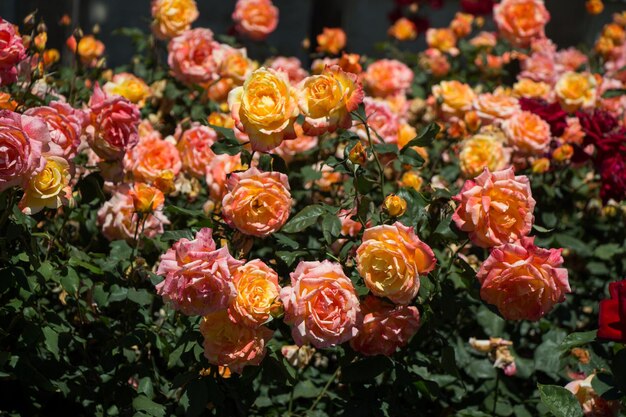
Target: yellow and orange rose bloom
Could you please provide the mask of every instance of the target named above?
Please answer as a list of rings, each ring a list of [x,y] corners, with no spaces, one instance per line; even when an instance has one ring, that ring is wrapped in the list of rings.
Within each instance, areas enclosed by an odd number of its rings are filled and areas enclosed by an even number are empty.
[[[124,97],[133,103],[138,105],[139,107],[143,107],[146,101],[151,94],[151,89],[143,80],[130,73],[120,73],[113,76],[114,77],[110,81],[103,85],[103,90],[110,95],[118,95]]]
[[[560,77],[555,86],[554,90],[557,97],[562,106],[566,111],[573,112],[583,108],[591,107],[595,103],[596,97],[596,90],[597,82],[594,76],[588,73],[583,73],[567,72]]]
[[[444,81],[432,87],[432,93],[437,103],[437,107],[444,116],[449,117],[453,116],[462,117],[464,113],[472,109],[473,102],[476,97],[474,90],[469,85],[455,80],[451,81]]]
[[[496,132],[482,132],[471,137],[462,142],[459,157],[459,166],[464,177],[469,178],[473,178],[480,174],[487,168],[491,171],[495,171],[503,169],[508,166],[510,158],[510,151],[504,147],[504,139],[503,135]]]
[[[153,34],[160,39],[168,39],[179,35],[190,28],[192,23],[197,19],[199,15],[195,0],[153,0],[151,7],[153,21],[152,26]]]
[[[331,28],[325,27],[322,33],[317,35],[316,39],[318,44],[317,48],[318,52],[322,52],[327,53],[333,55],[338,55],[343,49],[346,45],[347,39],[345,32],[340,28]]]

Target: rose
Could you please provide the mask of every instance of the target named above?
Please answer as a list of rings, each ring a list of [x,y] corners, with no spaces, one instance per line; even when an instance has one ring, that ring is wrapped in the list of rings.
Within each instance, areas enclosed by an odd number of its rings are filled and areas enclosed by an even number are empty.
[[[417,28],[415,24],[410,20],[404,17],[402,17],[394,22],[394,24],[390,27],[388,31],[388,35],[400,41],[404,41],[413,40],[417,38]]]
[[[392,96],[398,94],[405,94],[410,87],[414,77],[413,71],[403,63],[397,60],[385,59],[380,59],[369,65],[364,75],[364,81],[370,92],[377,97],[383,97]]]
[[[13,186],[24,184],[33,176],[38,174],[45,167],[45,160],[41,155],[49,150],[50,135],[43,119],[19,114],[8,110],[1,110],[0,115],[0,148],[3,152],[0,156],[0,192]]]
[[[138,129],[140,117],[139,108],[122,96],[107,96],[97,84],[89,103],[90,115],[90,125],[87,139],[91,147],[97,155],[106,160],[113,160],[122,158],[127,150],[135,146],[139,140]]]
[[[550,19],[550,15],[545,6],[543,0],[504,0],[494,6],[494,19],[500,33],[505,38],[515,45],[521,47],[528,46],[533,39],[545,37],[544,27]]]
[[[445,53],[447,53],[453,56],[458,55],[459,51],[456,47],[457,37],[452,29],[446,28],[429,28],[426,32],[426,41],[429,48],[433,48]]]
[[[459,229],[469,233],[469,237],[474,244],[481,247],[491,247],[515,241],[525,236],[530,232],[534,219],[533,212],[535,205],[535,201],[532,197],[529,179],[525,176],[515,176],[513,169],[509,168],[501,171],[491,172],[486,167],[484,172],[473,180],[467,180],[458,195],[452,198],[459,204],[452,218]]]
[[[219,76],[233,83],[233,85],[241,85],[254,69],[258,67],[257,63],[249,59],[245,48],[238,49],[224,44],[218,44],[220,48],[214,51],[214,58],[218,65],[218,72]]]
[[[517,99],[513,97],[502,94],[483,93],[477,96],[473,103],[473,106],[483,123],[489,124],[507,119],[520,111],[520,107]]]
[[[486,132],[477,134],[465,140],[461,144],[461,150],[459,154],[459,166],[464,177],[469,178],[473,178],[482,173],[486,167],[491,171],[496,171],[504,169],[509,165],[511,150],[503,146],[504,139],[503,135],[496,132],[492,133],[485,131]]]
[[[487,259],[482,265],[476,276],[481,284],[481,297],[485,302],[495,305],[506,320],[526,320],[537,321],[557,304],[565,300],[565,294],[571,292],[568,280],[568,271],[560,267],[564,261],[561,255],[562,249],[545,249],[535,246],[533,237],[523,237],[518,241],[493,248]]]
[[[251,39],[258,41],[263,40],[277,28],[279,16],[279,10],[273,5],[271,0],[238,0],[233,13],[232,18],[235,23],[235,29],[238,33]]]
[[[194,0],[152,0],[151,11],[153,20],[151,26],[153,34],[159,39],[165,39],[172,38],[181,34],[190,28],[192,23],[197,19],[199,14]]]
[[[151,213],[163,207],[165,197],[162,191],[155,187],[153,187],[144,183],[135,183],[129,193],[133,199],[133,205],[136,212],[141,213]]]
[[[610,298],[600,301],[599,308],[599,327],[597,335],[600,339],[615,341],[621,343],[626,343],[626,280],[609,283],[609,288]]]
[[[296,138],[293,125],[298,114],[296,92],[290,84],[286,75],[271,69],[261,68],[252,73],[243,86],[232,89],[228,96],[228,102],[231,113],[238,129],[249,136],[252,149],[264,152],[275,148],[285,139],[291,139]]]
[[[472,14],[457,12],[454,18],[450,24],[450,28],[458,38],[463,38],[468,36],[472,31],[472,26],[475,20],[474,16]],[[476,25],[479,26],[479,24]]]
[[[211,364],[228,367],[232,372],[241,373],[245,366],[260,364],[265,355],[267,345],[274,332],[266,327],[253,328],[231,321],[226,311],[218,311],[205,316],[200,324],[199,330],[203,336],[204,355]]]
[[[308,77],[301,82],[298,87],[298,103],[301,113],[305,118],[303,130],[306,135],[317,136],[329,132],[333,132],[340,128],[347,129],[353,124],[350,112],[354,111],[363,100],[364,94],[356,75],[344,72],[339,66],[325,67],[322,74]]]
[[[130,243],[134,242],[136,237],[139,238],[142,234],[148,238],[153,238],[163,233],[163,226],[169,224],[168,220],[159,209],[143,218],[140,226],[138,217],[136,213],[133,199],[128,186],[121,186],[113,192],[111,199],[104,203],[97,213],[97,220],[104,236],[110,241],[117,240],[125,240]]]
[[[539,81],[535,81],[528,78],[520,78],[513,86],[513,93],[515,97],[522,98],[547,99],[550,97],[551,92],[551,88],[550,84],[543,82]]]
[[[432,92],[433,96],[437,101],[437,107],[445,117],[456,116],[462,117],[465,112],[471,110],[473,102],[476,96],[474,92],[470,86],[455,80],[451,81],[444,81],[432,87]]]
[[[268,67],[277,71],[281,71],[286,73],[290,81],[294,85],[296,85],[305,78],[308,76],[307,71],[302,68],[302,65],[299,59],[295,57],[286,57],[280,56],[272,59],[268,66]]]
[[[66,103],[58,101],[52,101],[48,106],[34,107],[27,110],[24,114],[30,116],[37,117],[44,121],[48,128],[52,145],[57,153],[67,159],[74,157],[81,142],[81,135],[83,132],[83,126],[87,121],[86,116],[82,111],[74,109]]]
[[[134,104],[136,104],[140,107],[143,107],[148,97],[152,94],[151,89],[142,79],[130,73],[125,72],[121,73],[115,74],[112,79],[103,85],[103,91],[109,95],[119,95],[127,99]]]
[[[65,43],[72,53],[77,54],[83,64],[87,66],[94,67],[98,64],[98,59],[104,54],[105,46],[102,42],[96,39],[94,35],[86,35],[77,42],[75,36],[70,36]]]
[[[217,77],[218,62],[216,61],[215,52],[220,47],[218,43],[213,40],[213,33],[210,29],[197,28],[186,31],[170,40],[168,47],[168,63],[175,78],[184,83],[191,84],[196,84],[205,83]]]
[[[434,76],[440,78],[445,76],[449,73],[450,69],[450,63],[447,56],[438,50],[433,48],[429,48],[419,55],[419,62],[420,66],[429,72]]]
[[[0,17],[0,85],[7,85],[17,80],[17,65],[26,58],[26,49],[21,38],[13,25]]]
[[[346,45],[347,39],[345,32],[340,28],[332,28],[324,27],[322,33],[317,35],[316,39],[317,43],[317,51],[319,52],[326,53],[332,55],[336,55],[340,53],[344,49]]]
[[[422,242],[412,229],[398,222],[391,225],[382,225],[366,229],[363,235],[362,242],[357,251],[356,259],[357,269],[370,291],[376,296],[388,298],[396,304],[408,304],[414,299],[418,292],[420,284],[419,277],[427,274],[434,269],[437,260],[432,250],[426,243]]]
[[[277,273],[260,260],[256,259],[248,262],[235,270],[233,276],[233,281],[237,294],[233,299],[228,309],[229,316],[233,322],[243,324],[247,326],[255,328],[260,326],[266,322],[269,318],[272,305],[275,299],[279,296],[280,290]]]
[[[202,315],[226,309],[232,300],[237,294],[233,281],[233,272],[245,262],[237,260],[230,255],[227,246],[217,250],[212,237],[212,229],[203,227],[196,235],[194,241],[183,238],[178,241],[162,257],[156,273],[165,277],[164,281],[156,286],[157,292],[176,309],[187,315]]]
[[[593,384],[592,380],[596,377],[596,374],[590,374],[587,378],[573,381],[567,384],[564,388],[573,393],[581,406],[585,417],[616,417],[619,415],[620,405],[618,401],[612,400],[607,400],[598,395],[593,388]]]
[[[19,204],[20,209],[27,215],[32,215],[37,213],[45,207],[55,209],[72,201],[72,189],[70,183],[72,176],[69,163],[63,158],[56,156],[48,156],[43,170],[36,175],[30,178],[23,197]]]
[[[571,47],[566,49],[562,50],[557,53],[557,70],[560,72],[571,71],[575,71],[588,62],[588,57],[583,53],[575,48]]]
[[[588,108],[594,106],[596,99],[596,90],[597,82],[593,75],[588,73],[583,73],[567,72],[558,79],[554,89],[559,102],[566,111],[573,112],[583,108]]]
[[[391,109],[390,105],[386,102],[381,100],[377,100],[370,97],[365,97],[363,102],[367,119],[367,123],[369,130],[369,135],[374,143],[380,142],[379,136],[386,143],[397,143],[398,137],[399,121],[398,117]],[[369,141],[366,127],[359,121],[354,121],[353,129],[363,141]]]
[[[206,168],[206,183],[208,184],[210,196],[214,202],[221,201],[227,191],[226,184],[228,175],[238,170],[240,170],[248,168],[241,165],[241,161],[240,154],[232,155],[224,154],[220,154],[212,158]]]
[[[523,111],[528,111],[537,115],[547,122],[550,126],[550,129],[553,136],[561,136],[567,127],[567,120],[568,114],[561,107],[558,102],[552,103],[550,104],[542,100],[537,99],[521,98],[519,101],[521,107]]]
[[[225,221],[232,227],[247,235],[262,237],[268,236],[281,228],[287,221],[293,203],[290,195],[288,179],[286,175],[276,171],[272,172],[263,172],[255,168],[251,168],[246,171],[231,174],[227,182],[228,191],[222,201],[222,213]]]
[[[549,146],[551,139],[551,132],[550,125],[540,117],[532,113],[525,111],[521,111],[503,122],[502,128],[510,145],[514,147],[519,153],[526,155],[539,155],[546,151]]]
[[[188,129],[184,129],[179,125],[176,129],[175,136],[178,141],[176,147],[179,153],[183,170],[197,178],[201,178],[205,176],[208,167],[215,155],[211,147],[217,140],[217,133],[211,128],[194,122]]]
[[[601,198],[605,203],[612,199],[619,201],[626,199],[626,155],[615,154],[617,155],[602,158],[599,162],[598,167],[601,175],[602,187],[600,193]]]
[[[553,85],[557,76],[556,61],[555,53],[548,51],[539,51],[533,53],[528,57],[521,61],[521,66],[522,72],[518,75],[523,78],[527,78],[537,82],[544,82]]]
[[[356,337],[350,340],[351,347],[356,351],[367,356],[381,355],[390,356],[394,354],[397,349],[404,347],[415,334],[419,328],[420,322],[419,310],[413,306],[396,306],[386,302],[379,298],[369,295],[361,304],[363,320]]]
[[[295,271],[291,273],[291,286],[285,287],[280,291],[280,297],[284,304],[285,312],[284,321],[291,326],[291,333],[296,344],[301,345],[310,343],[317,348],[322,348],[338,345],[347,341],[356,335],[358,323],[361,319],[359,301],[351,281],[344,273],[340,264],[325,260],[312,262],[301,261]]]
[[[314,148],[318,145],[318,138],[315,136],[311,136],[305,135],[301,126],[297,122],[294,126],[296,132],[297,138],[283,141],[279,146],[271,152],[279,156],[288,163],[298,156]]]
[[[157,179],[162,177],[165,172],[169,171],[175,177],[180,171],[182,167],[180,156],[175,144],[167,140],[161,139],[160,135],[157,131],[142,137],[137,145],[128,151],[124,157],[123,162],[125,171],[131,173],[135,181],[150,183],[155,183]]]

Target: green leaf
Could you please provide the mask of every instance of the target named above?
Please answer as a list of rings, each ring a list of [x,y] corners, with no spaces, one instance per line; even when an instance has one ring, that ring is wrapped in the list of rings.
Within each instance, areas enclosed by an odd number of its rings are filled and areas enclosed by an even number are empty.
[[[585,332],[578,332],[572,333],[565,337],[565,338],[560,345],[559,349],[563,352],[567,352],[573,348],[579,346],[587,344],[593,342],[596,338],[596,330]]]
[[[295,261],[297,258],[303,256],[307,254],[307,252],[303,251],[277,251],[276,256],[284,262],[287,266],[291,266]]]
[[[342,382],[360,382],[369,381],[386,371],[393,369],[393,362],[388,358],[384,356],[374,356],[351,363],[343,367],[341,378]]]
[[[165,231],[160,237],[161,241],[169,242],[172,241],[178,241],[181,239],[185,238],[192,241],[194,236],[191,230],[188,229],[186,230]]]
[[[326,213],[327,209],[323,206],[319,205],[311,205],[303,209],[292,218],[281,230],[282,232],[287,233],[297,233],[302,231],[315,224],[322,214]]]
[[[61,277],[61,284],[64,289],[69,293],[73,295],[77,294],[79,283],[79,278],[76,272],[73,268],[68,268],[67,275]]]
[[[621,88],[619,89],[609,89],[604,92],[602,96],[602,98],[606,99],[619,97],[623,95],[626,95],[626,89]]]
[[[49,327],[44,327],[42,330],[44,337],[46,349],[53,354],[56,359],[59,360],[58,332]]]
[[[602,260],[611,260],[615,255],[623,253],[624,249],[623,246],[615,243],[606,243],[608,244],[603,244],[596,247],[594,251],[594,256]]]
[[[274,237],[281,246],[288,247],[292,249],[298,249],[300,244],[296,241],[292,239],[281,233],[274,233],[273,235]]]
[[[407,149],[414,146],[422,147],[426,147],[430,146],[440,130],[440,126],[435,123],[431,123],[423,129],[419,135],[415,138],[410,141],[402,148],[401,152],[403,152]]]
[[[339,236],[341,232],[341,222],[337,216],[332,213],[328,213],[323,216],[322,221],[322,231],[325,239],[328,244],[332,243],[335,237]]]
[[[538,384],[538,387],[542,403],[547,407],[549,411],[557,417],[583,417],[582,409],[576,397],[568,390],[560,386],[552,385],[544,385]]]
[[[153,417],[164,417],[166,413],[165,407],[151,400],[147,396],[142,395],[135,398],[132,403],[133,408],[137,411],[142,411]]]

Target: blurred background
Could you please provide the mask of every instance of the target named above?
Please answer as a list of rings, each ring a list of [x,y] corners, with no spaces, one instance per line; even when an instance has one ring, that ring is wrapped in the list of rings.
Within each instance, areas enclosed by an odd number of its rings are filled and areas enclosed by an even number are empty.
[[[297,56],[307,63],[307,51],[302,45],[305,38],[314,39],[324,26],[333,27],[342,27],[348,35],[347,51],[376,56],[375,44],[387,38],[387,30],[398,4],[417,2],[419,6],[418,14],[423,26],[440,27],[447,26],[460,7],[459,0],[273,0],[280,11],[279,27],[268,39],[266,43],[246,45],[252,58],[261,59],[274,54]],[[19,23],[34,10],[38,10],[38,15],[44,18],[48,26],[49,46],[62,50],[64,42],[71,32],[71,28],[78,25],[87,33],[91,33],[95,25],[99,26],[98,38],[105,42],[107,58],[110,66],[117,66],[128,62],[133,52],[129,39],[114,33],[115,29],[123,27],[138,27],[148,33],[150,18],[150,0],[0,0],[0,16],[14,23]],[[613,13],[626,10],[626,0],[605,0],[605,9],[600,16],[590,16],[585,9],[585,0],[545,0],[552,17],[546,32],[561,47],[591,44],[603,25],[609,22]],[[232,22],[231,16],[236,0],[197,0],[200,16],[193,27],[208,27],[218,34],[230,34]],[[417,51],[424,48],[424,38],[423,33],[415,42],[403,43],[402,47]],[[72,27],[62,27],[57,24],[64,14],[72,18]],[[492,0],[471,0],[478,3],[490,2]]]

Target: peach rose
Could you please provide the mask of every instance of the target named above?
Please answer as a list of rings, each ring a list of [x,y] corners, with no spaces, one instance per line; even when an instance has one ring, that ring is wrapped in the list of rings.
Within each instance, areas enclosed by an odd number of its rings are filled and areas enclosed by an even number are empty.
[[[495,34],[491,32],[482,31],[472,38],[469,42],[471,45],[477,48],[481,48],[489,50],[497,45],[497,38]]]
[[[133,205],[136,212],[141,213],[151,213],[162,208],[165,200],[165,197],[162,191],[157,188],[144,183],[135,183],[129,193],[133,199]]]
[[[505,121],[502,126],[504,132],[510,145],[514,147],[516,151],[526,155],[539,155],[546,151],[551,141],[551,133],[549,124],[537,115],[527,111],[522,111],[517,113]]]
[[[280,296],[284,304],[285,312],[284,321],[291,326],[291,334],[296,344],[300,346],[309,343],[318,348],[334,346],[345,342],[357,334],[357,327],[361,319],[359,301],[351,281],[344,273],[340,264],[325,260],[312,262],[301,261],[294,272],[290,273],[291,281],[291,286],[285,287],[280,291]]]
[[[92,67],[96,66],[99,60],[102,56],[104,54],[105,48],[104,44],[100,41],[96,39],[94,35],[86,35],[80,39],[77,44],[74,37],[72,35],[66,42],[72,53],[76,53],[83,64]]]
[[[569,48],[564,50],[559,51],[556,55],[557,67],[557,71],[561,72],[572,71],[576,71],[582,66],[588,63],[588,57],[583,53],[575,48]]]
[[[366,229],[356,255],[357,269],[367,286],[374,295],[388,298],[395,303],[405,305],[410,303],[418,293],[420,285],[419,276],[427,274],[434,269],[437,261],[432,250],[426,243],[422,242],[412,229],[398,222],[391,225],[383,225]]]
[[[91,120],[89,128],[87,141],[97,155],[106,160],[113,160],[122,158],[126,151],[135,146],[139,140],[138,129],[140,114],[138,107],[122,96],[108,96],[97,84],[89,103],[90,115]]]
[[[396,20],[392,26],[388,29],[388,35],[400,41],[405,41],[412,40],[416,39],[418,34],[416,25],[410,20],[404,17],[399,18],[401,19]]]
[[[543,0],[504,0],[494,6],[494,19],[500,33],[505,38],[516,46],[524,47],[529,45],[533,39],[545,37],[544,27],[550,19],[550,15],[545,6]]]
[[[128,186],[121,186],[113,192],[111,199],[104,203],[97,213],[97,220],[104,236],[110,241],[117,240],[124,240],[133,244],[135,236],[139,237],[143,235],[148,238],[153,238],[163,233],[163,226],[169,224],[168,220],[159,209],[146,216],[142,222],[144,225],[137,230],[138,222],[138,217],[135,212],[134,201]]]
[[[447,53],[453,56],[458,55],[459,51],[456,47],[457,38],[453,30],[448,28],[438,28],[440,29],[431,28],[426,31],[426,41],[429,48],[433,48],[445,53]]]
[[[563,142],[567,143],[572,144],[582,145],[585,134],[583,130],[578,117],[567,117],[566,120],[567,125],[563,133],[559,139]]]
[[[366,96],[363,101],[371,138],[374,143],[380,142],[380,137],[386,143],[397,143],[399,126],[399,120],[396,114],[392,111],[390,106],[387,102],[380,100],[376,100]],[[354,121],[353,129],[364,142],[368,140],[366,128],[360,121]]]
[[[446,76],[449,72],[451,67],[447,56],[440,51],[436,49],[432,48],[427,48],[419,57],[419,62],[420,66],[430,73],[436,77],[442,77]]]
[[[491,171],[496,171],[504,169],[509,165],[510,155],[511,151],[503,146],[504,139],[501,135],[486,132],[477,134],[462,142],[459,157],[459,166],[464,177],[469,178],[473,178],[480,174],[487,168]]]
[[[318,138],[315,136],[311,136],[305,135],[301,126],[297,122],[294,126],[297,135],[297,139],[287,140],[283,141],[280,145],[271,152],[278,155],[288,163],[290,162],[298,156],[314,148],[318,145]]]
[[[167,140],[162,140],[157,131],[155,133],[142,137],[137,145],[126,153],[123,160],[124,168],[127,172],[132,173],[133,179],[140,182],[153,183],[159,178],[163,177],[164,172],[169,171],[176,178],[182,167],[180,156],[175,144]]]
[[[266,237],[280,229],[287,222],[293,202],[291,198],[287,176],[279,172],[263,172],[255,168],[251,168],[246,171],[231,174],[227,182],[228,191],[222,201],[222,213],[225,221],[232,227],[247,235],[262,237]]]
[[[243,324],[250,327],[256,328],[267,322],[270,317],[270,310],[274,301],[279,295],[280,290],[277,273],[260,260],[257,259],[250,261],[236,269],[233,275],[233,281],[237,294],[231,303],[228,309],[229,316],[233,322]]]
[[[266,353],[266,347],[274,332],[266,327],[261,327],[254,329],[238,323],[231,321],[226,311],[218,311],[205,316],[200,324],[200,331],[204,339],[204,354],[210,364],[228,367],[232,372],[241,373],[245,366],[260,364]]]
[[[113,75],[112,79],[103,85],[103,91],[109,95],[118,95],[124,97],[134,104],[136,104],[140,107],[144,106],[147,99],[152,94],[151,89],[142,79],[130,73],[124,72]]]
[[[63,205],[68,205],[72,200],[72,188],[70,184],[72,175],[69,163],[63,158],[56,156],[48,156],[43,170],[36,175],[30,178],[23,197],[18,206],[25,214],[30,215],[36,214],[44,208],[50,208],[55,209]]]
[[[474,101],[473,106],[483,123],[489,124],[509,118],[521,110],[520,106],[516,98],[503,94],[484,93],[477,96]]]
[[[555,86],[554,91],[562,107],[569,112],[574,112],[582,108],[588,108],[594,106],[596,99],[596,90],[597,82],[594,76],[588,73],[583,73],[567,72],[560,77]]]
[[[400,348],[405,347],[420,327],[420,315],[418,309],[413,306],[396,306],[369,294],[361,304],[363,320],[356,337],[350,340],[351,347],[356,351],[367,356],[383,355],[391,356]]]
[[[335,132],[338,128],[347,129],[352,125],[352,119],[350,113],[358,108],[359,104],[363,101],[364,94],[355,74],[345,72],[338,66],[326,67],[321,74],[308,77],[301,82],[298,87],[298,103],[301,114],[305,117],[303,130],[306,135],[317,136],[329,132]]]
[[[183,170],[196,178],[201,178],[205,177],[207,169],[213,158],[216,156],[211,147],[217,140],[217,134],[212,128],[194,122],[188,129],[184,129],[179,125],[176,129],[175,136],[178,140],[176,147],[179,153]]]
[[[575,380],[567,384],[564,388],[573,393],[583,410],[583,415],[586,417],[618,417],[620,406],[618,401],[612,400],[606,400],[596,393],[592,385],[592,381],[597,375],[593,374],[584,379]]]
[[[338,212],[338,217],[341,222],[341,234],[345,236],[355,237],[359,233],[363,226],[359,221],[352,219],[356,214],[356,209],[347,210],[349,209],[343,209]]]
[[[291,83],[295,86],[308,76],[307,71],[302,68],[302,65],[299,59],[295,57],[286,57],[280,56],[272,59],[268,67],[277,71],[282,71],[286,73]]]
[[[228,175],[238,170],[246,169],[247,167],[241,165],[240,153],[236,155],[220,154],[212,158],[206,168],[206,175],[205,177],[209,190],[210,197],[214,202],[221,201],[227,191],[226,186]]]
[[[175,78],[184,83],[191,84],[199,84],[207,82],[217,77],[218,62],[216,62],[215,51],[219,49],[220,45],[213,39],[213,32],[209,29],[197,28],[186,31],[172,39],[168,45],[168,63]]]
[[[74,109],[68,104],[58,101],[52,101],[48,106],[34,107],[27,110],[24,114],[28,116],[37,117],[44,121],[47,125],[50,136],[51,146],[58,150],[59,156],[69,159],[74,157],[81,142],[81,136],[83,132],[83,126],[87,121],[86,116],[82,111]]]
[[[153,20],[151,26],[153,34],[159,39],[167,39],[180,35],[185,31],[190,29],[192,23],[197,19],[199,15],[195,0],[153,0],[151,6],[151,11]]]
[[[535,205],[535,201],[532,197],[529,179],[525,176],[515,176],[513,169],[509,168],[501,171],[491,172],[486,167],[484,172],[473,180],[467,180],[458,195],[452,198],[459,204],[452,218],[460,230],[470,233],[469,237],[474,244],[481,247],[491,247],[515,241],[527,235],[531,230],[534,219],[533,212]]]
[[[216,245],[212,237],[212,229],[204,228],[198,231],[193,241],[183,238],[176,242],[166,253],[161,256],[160,263],[156,273],[166,278],[156,286],[157,293],[174,308],[187,315],[202,315],[226,309],[237,294],[233,281],[233,275],[236,269],[245,263],[232,257],[226,246],[216,250]]]
[[[564,268],[560,268],[563,262],[561,254],[562,249],[545,249],[535,246],[533,237],[523,237],[518,241],[493,248],[490,255],[477,273],[477,277],[481,284],[481,297],[485,302],[495,305],[506,320],[526,320],[537,321],[557,304],[565,300],[565,294],[571,292],[568,280],[568,271]]]
[[[316,39],[317,43],[317,51],[333,55],[337,55],[344,49],[346,45],[347,39],[345,32],[340,28],[332,28],[324,27],[322,33],[317,35]]]
[[[450,24],[450,28],[458,38],[463,38],[469,35],[472,31],[472,25],[474,22],[475,18],[472,14],[466,13],[457,12],[454,18]]]
[[[234,85],[242,85],[246,78],[258,67],[257,63],[249,59],[245,48],[234,48],[228,45],[223,44],[219,44],[219,49],[215,50],[214,53],[215,60],[218,64],[218,72],[219,76],[232,81]]]
[[[0,192],[16,185],[24,185],[31,177],[36,175],[43,170],[46,162],[41,155],[49,150],[50,134],[43,120],[39,118],[20,114],[7,110],[1,110],[0,115],[0,148],[2,152],[0,159]]]
[[[555,54],[542,52],[536,52],[521,61],[521,66],[522,72],[518,75],[522,78],[527,78],[537,82],[544,82],[553,85],[557,76]]]
[[[17,65],[26,58],[26,49],[21,38],[14,25],[0,17],[0,85],[7,85],[17,80]]]
[[[465,112],[470,111],[476,95],[472,88],[468,85],[455,80],[451,81],[443,81],[432,87],[432,93],[437,102],[437,106],[444,116],[448,117],[455,116],[462,117]]]
[[[235,23],[235,29],[238,33],[251,39],[257,41],[263,40],[277,28],[279,16],[279,10],[273,4],[271,0],[238,0],[233,13],[232,18]]]
[[[292,139],[296,137],[293,125],[298,115],[298,109],[296,91],[290,84],[286,74],[262,67],[252,73],[243,86],[235,88],[229,93],[228,100],[229,107],[237,128],[249,136],[252,149],[265,152],[277,147],[285,139]]]
[[[375,97],[385,97],[400,94],[405,94],[410,87],[414,77],[413,71],[403,63],[397,60],[381,59],[369,65],[364,75],[364,81],[368,88]]]
[[[513,86],[513,96],[520,98],[539,98],[547,100],[550,97],[552,88],[548,83],[538,81],[534,81],[528,78],[520,78]]]

